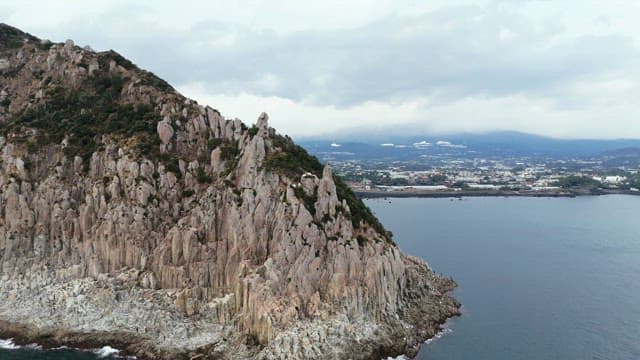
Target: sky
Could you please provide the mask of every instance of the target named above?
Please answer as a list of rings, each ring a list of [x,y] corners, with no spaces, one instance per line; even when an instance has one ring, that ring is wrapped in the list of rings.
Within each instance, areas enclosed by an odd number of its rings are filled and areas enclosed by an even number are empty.
[[[73,39],[77,45],[89,45],[96,50],[114,50],[170,82],[182,94],[220,110],[224,116],[253,123],[263,110],[270,114],[270,123],[280,132],[299,137],[360,131],[408,135],[511,130],[565,138],[640,138],[640,2],[571,0],[558,1],[490,0],[483,1],[347,0],[300,1],[288,0],[187,1],[106,1],[70,0],[59,1],[7,0],[0,3],[0,20],[41,38],[57,41]]]

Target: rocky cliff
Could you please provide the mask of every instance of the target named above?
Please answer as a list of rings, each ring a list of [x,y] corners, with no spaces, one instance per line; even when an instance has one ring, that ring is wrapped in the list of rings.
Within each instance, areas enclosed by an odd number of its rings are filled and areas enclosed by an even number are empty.
[[[456,284],[434,274],[422,260],[403,254],[377,219],[330,170],[268,125],[268,115],[262,114],[251,128],[237,120],[224,119],[217,110],[183,97],[167,83],[113,52],[98,52],[76,46],[71,41],[61,44],[41,40],[6,25],[0,25],[0,284],[0,335],[47,344],[120,344],[128,353],[148,358],[371,358],[416,352],[421,342],[435,334],[440,324],[458,311],[458,304],[446,295]]]

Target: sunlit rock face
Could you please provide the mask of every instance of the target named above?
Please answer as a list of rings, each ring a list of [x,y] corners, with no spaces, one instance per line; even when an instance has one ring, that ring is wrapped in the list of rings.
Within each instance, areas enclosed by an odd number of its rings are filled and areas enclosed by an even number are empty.
[[[218,111],[185,98],[163,81],[113,52],[98,53],[66,43],[53,45],[5,25],[0,25],[0,214],[0,304],[0,333],[18,332],[24,339],[53,338],[61,344],[78,334],[118,334],[128,353],[151,358],[172,358],[202,355],[206,358],[371,358],[416,352],[420,343],[434,334],[445,319],[458,313],[458,304],[446,295],[456,284],[434,274],[423,261],[403,254],[374,216],[330,170],[268,125],[268,115],[262,114],[251,128],[236,120],[224,119]]]

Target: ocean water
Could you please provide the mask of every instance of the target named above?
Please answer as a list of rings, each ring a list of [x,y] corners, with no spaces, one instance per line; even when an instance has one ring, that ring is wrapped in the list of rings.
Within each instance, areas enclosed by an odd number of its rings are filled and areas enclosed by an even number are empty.
[[[392,232],[403,250],[426,259],[435,270],[453,277],[460,284],[454,295],[463,305],[463,315],[449,322],[445,333],[422,347],[418,359],[640,359],[640,203],[640,197],[626,196],[605,196],[570,198],[472,198],[460,200],[444,199],[378,199],[365,201]],[[0,350],[0,359],[95,359],[101,356],[90,352],[74,352],[69,350],[41,351],[26,349]]]
[[[460,200],[442,199],[395,199],[366,201],[387,228],[394,232],[395,238],[403,250],[426,259],[435,270],[452,277],[460,284],[454,295],[463,305],[462,316],[449,322],[446,333],[422,347],[418,359],[640,359],[640,196],[604,196],[571,198],[472,198]]]
[[[106,346],[98,349],[82,351],[65,348],[46,350],[42,350],[39,346],[35,345],[19,346],[15,345],[11,339],[4,339],[0,341],[0,360],[87,360],[102,359],[106,360],[113,359],[123,359],[126,357],[117,357],[119,350]]]

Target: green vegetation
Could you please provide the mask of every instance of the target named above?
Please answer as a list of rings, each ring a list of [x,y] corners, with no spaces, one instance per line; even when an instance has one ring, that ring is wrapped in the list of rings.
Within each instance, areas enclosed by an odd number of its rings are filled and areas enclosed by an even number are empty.
[[[129,60],[125,58],[118,53],[112,50],[107,51],[109,52],[103,53],[101,55],[102,57],[109,60],[114,60],[118,66],[121,66],[126,69],[129,70],[137,69],[137,67]],[[104,64],[107,65],[108,67],[108,64]]]
[[[32,168],[33,164],[31,160],[32,159],[27,158],[23,158],[23,167],[27,170],[33,169]]]
[[[234,170],[237,165],[238,161],[238,156],[240,152],[237,140],[230,141],[226,140],[222,140],[219,146],[221,153],[221,160],[226,162],[224,171],[220,174],[223,176],[226,176]]]
[[[372,184],[386,186],[399,186],[422,185],[432,186],[437,185],[444,185],[448,184],[448,176],[441,174],[434,174],[424,177],[410,180],[406,178],[392,177],[387,173],[381,173],[377,171],[366,170],[364,171],[351,172],[342,176],[346,181],[355,182],[361,182],[365,179],[371,181]]]
[[[309,154],[301,147],[293,143],[291,138],[277,135],[271,139],[276,150],[267,154],[264,166],[268,170],[280,173],[293,179],[298,179],[306,172],[312,173],[319,177],[322,177],[323,166],[317,158]],[[346,201],[350,210],[350,219],[355,229],[361,229],[364,224],[371,226],[374,230],[383,236],[388,242],[392,243],[392,236],[377,219],[370,210],[353,192],[344,182],[339,176],[334,175],[338,198]],[[301,188],[296,188],[295,190],[297,197],[305,202],[305,206],[314,214],[316,197],[308,197]],[[344,209],[340,210],[344,213]]]
[[[554,183],[554,186],[558,186],[562,188],[569,189],[573,188],[592,189],[600,187],[600,182],[589,177],[583,176],[577,176],[571,175],[573,176],[568,176],[560,179]]]
[[[450,186],[453,188],[458,188],[466,190],[470,189],[469,185],[466,182],[462,181],[456,181]]]
[[[336,185],[338,198],[346,200],[351,213],[351,221],[356,229],[361,227],[361,223],[365,223],[372,227],[375,231],[384,236],[387,241],[393,243],[391,232],[387,231],[371,211],[353,192],[339,176],[334,175],[334,181]]]
[[[4,50],[15,49],[20,48],[24,43],[24,39],[31,41],[38,41],[38,39],[31,35],[23,32],[20,30],[5,24],[0,23],[0,50]]]
[[[305,208],[313,215],[311,216],[315,216],[316,211],[315,206],[315,204],[317,200],[317,194],[309,195],[306,194],[304,190],[301,186],[298,186],[294,188],[294,192],[297,198],[303,201]]]
[[[445,175],[441,174],[432,174],[427,177],[427,179],[421,181],[417,181],[418,186],[419,185],[444,185],[447,183],[448,179],[449,178]]]
[[[97,73],[80,88],[66,88],[59,84],[52,84],[47,91],[43,103],[26,109],[17,115],[13,121],[2,125],[2,133],[19,132],[26,127],[38,129],[35,144],[40,147],[52,144],[59,144],[67,137],[67,145],[64,150],[67,156],[81,156],[85,162],[85,170],[92,154],[97,150],[102,135],[107,134],[127,137],[138,136],[137,146],[139,151],[147,153],[157,152],[159,140],[155,130],[160,117],[151,104],[126,104],[121,101],[121,92],[127,80],[104,71]],[[38,150],[32,146],[29,151]]]
[[[222,144],[222,139],[217,138],[213,138],[213,139],[208,140],[207,145],[210,152]]]
[[[344,180],[352,182],[361,182],[365,179],[371,181],[374,185],[393,186],[409,186],[409,181],[405,178],[400,178],[390,177],[389,174],[378,173],[377,171],[368,171],[364,173],[359,172],[346,174],[343,177]]]
[[[163,154],[159,154],[159,160],[164,163],[166,170],[175,174],[178,179],[181,179],[182,175],[179,164],[179,159],[174,155],[166,153],[161,153]],[[159,173],[158,176],[159,178]]]
[[[360,235],[358,235],[356,239],[358,244],[361,248],[363,246],[367,243],[367,239],[364,236]]]
[[[258,133],[259,129],[259,128],[254,125],[252,127],[248,129],[248,133],[250,137],[251,138],[252,138]]]
[[[631,188],[640,189],[640,174],[634,174],[629,177],[627,188]]]
[[[223,140],[220,145],[221,155],[221,159],[225,161],[235,159],[239,154],[239,149],[237,140],[230,141],[226,140]]]
[[[280,173],[292,178],[298,178],[307,171],[319,177],[322,177],[323,166],[316,157],[309,154],[301,147],[293,143],[292,139],[287,136],[276,136],[272,138],[273,144],[278,150],[267,155],[264,165],[266,169]]]
[[[141,84],[153,87],[165,91],[174,91],[174,88],[168,83],[164,80],[160,78],[153,73],[145,70],[141,70]]]
[[[194,195],[195,193],[195,191],[191,189],[186,189],[182,191],[182,197],[190,197]]]
[[[24,67],[26,65],[23,63],[21,63],[11,67],[7,70],[5,71],[4,76],[8,78],[13,78],[17,76]],[[30,96],[31,100],[32,98],[33,100],[34,96],[32,93]]]
[[[27,149],[28,153],[33,154],[37,152],[38,148],[38,144],[32,139],[27,142]]]
[[[205,172],[204,168],[200,167],[198,167],[196,173],[196,178],[199,183],[211,183],[212,181],[212,177]]]
[[[153,87],[163,91],[174,91],[174,88],[168,83],[154,74],[152,72],[140,69],[129,60],[125,58],[118,53],[112,50],[99,54],[100,69],[108,69],[110,61],[115,61],[116,65],[121,66],[128,70],[138,70],[138,74],[140,77],[141,85],[144,85]]]

